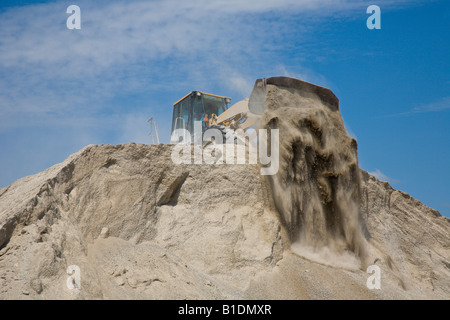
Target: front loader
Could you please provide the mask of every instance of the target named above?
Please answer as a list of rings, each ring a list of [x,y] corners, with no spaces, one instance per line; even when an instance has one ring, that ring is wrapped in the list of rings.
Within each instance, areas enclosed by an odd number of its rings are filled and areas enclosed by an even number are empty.
[[[190,142],[194,139],[194,121],[202,121],[202,132],[210,128],[215,128],[223,132],[224,137],[232,133],[238,129],[246,130],[250,128],[258,129],[260,125],[260,119],[266,108],[266,90],[268,85],[299,89],[303,92],[308,92],[317,95],[322,101],[339,109],[339,101],[332,91],[326,88],[319,86],[297,79],[286,77],[272,77],[265,79],[257,79],[249,98],[246,98],[229,107],[228,106],[231,101],[229,97],[215,95],[199,91],[193,91],[174,103],[172,126],[171,143],[177,143],[183,141],[187,141],[186,135],[190,135]]]

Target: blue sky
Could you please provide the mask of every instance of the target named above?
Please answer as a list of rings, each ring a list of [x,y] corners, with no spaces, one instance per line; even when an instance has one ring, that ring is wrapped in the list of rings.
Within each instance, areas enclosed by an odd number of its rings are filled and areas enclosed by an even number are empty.
[[[192,90],[199,90],[232,97],[235,102],[248,96],[256,78],[276,76],[292,76],[330,88],[340,99],[342,115],[349,133],[358,139],[360,167],[450,217],[450,30],[450,1],[401,0],[361,1],[351,0],[205,1],[1,1],[0,6],[0,164],[0,188],[21,177],[39,172],[61,161],[87,144],[115,144],[131,142],[151,143],[147,118],[156,117],[162,142],[168,142],[173,102]],[[381,8],[381,30],[370,30],[366,27],[367,7],[373,3]],[[81,9],[81,30],[66,29],[67,7],[76,3]]]

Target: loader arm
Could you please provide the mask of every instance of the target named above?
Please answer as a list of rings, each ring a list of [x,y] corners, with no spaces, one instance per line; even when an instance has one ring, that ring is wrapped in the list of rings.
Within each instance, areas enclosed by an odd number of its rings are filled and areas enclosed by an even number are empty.
[[[245,99],[240,101],[236,103],[225,111],[220,115],[217,118],[217,124],[222,124],[229,121],[235,120],[235,121],[240,119],[238,118],[241,118],[246,117],[249,110],[248,107],[248,103],[249,99],[245,97]]]
[[[257,125],[261,116],[265,109],[266,80],[267,79],[258,79],[255,84],[251,93],[250,98],[246,98],[238,102],[229,108],[217,118],[217,124],[233,127],[233,129],[239,128],[245,130],[254,125]]]
[[[217,117],[216,124],[220,125],[224,125],[231,128],[235,129],[239,128],[245,130],[258,122],[260,116],[254,114],[249,111],[249,98],[246,98],[236,103],[220,115]]]

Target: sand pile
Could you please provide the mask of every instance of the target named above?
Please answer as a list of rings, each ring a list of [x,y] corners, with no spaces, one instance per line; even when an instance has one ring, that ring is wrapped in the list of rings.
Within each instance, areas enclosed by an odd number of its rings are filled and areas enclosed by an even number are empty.
[[[318,89],[293,88],[285,78],[279,82],[267,82],[266,111],[263,115],[263,127],[280,129],[280,168],[276,176],[261,176],[259,165],[173,164],[171,157],[173,146],[132,144],[87,146],[63,162],[41,173],[21,179],[0,191],[0,299],[411,299],[450,299],[450,220],[406,194],[358,169],[355,141],[346,135],[334,95]],[[381,271],[381,289],[367,288],[366,265],[377,265]]]

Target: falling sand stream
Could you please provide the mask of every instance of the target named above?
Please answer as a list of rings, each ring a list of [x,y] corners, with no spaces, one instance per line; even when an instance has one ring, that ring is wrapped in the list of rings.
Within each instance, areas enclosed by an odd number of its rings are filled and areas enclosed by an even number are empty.
[[[329,90],[327,96],[317,92],[317,88],[327,90],[291,78],[281,78],[287,86],[266,84],[266,109],[262,117],[262,128],[279,129],[279,169],[277,175],[267,176],[271,189],[274,203],[289,234],[293,251],[307,258],[329,264],[337,264],[350,267],[363,260],[366,249],[365,227],[359,212],[360,182],[356,140],[348,136],[340,113],[338,99]]]

